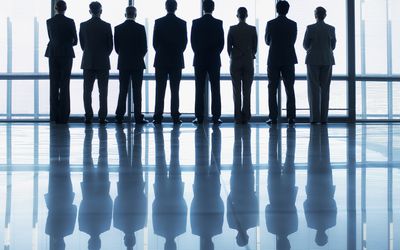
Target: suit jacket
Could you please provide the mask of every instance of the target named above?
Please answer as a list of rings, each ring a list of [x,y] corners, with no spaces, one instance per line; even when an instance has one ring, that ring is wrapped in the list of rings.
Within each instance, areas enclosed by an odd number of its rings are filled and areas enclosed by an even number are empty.
[[[220,53],[222,52],[224,45],[224,39],[223,22],[209,14],[204,14],[201,18],[193,20],[193,23],[191,33],[191,40],[192,48],[194,52],[194,66],[203,66],[220,67],[221,65]]]
[[[101,70],[105,70],[110,69],[110,62],[109,57],[113,49],[113,40],[111,26],[109,23],[105,22],[98,17],[93,17],[85,22],[81,23],[80,28],[79,36],[81,47],[83,51],[83,55],[81,67],[83,69]]]
[[[47,20],[47,27],[48,35],[50,40],[47,46],[45,54],[46,57],[71,57],[71,58],[75,57],[73,46],[77,45],[77,41],[78,42],[76,29],[74,21],[72,19],[68,18],[61,14],[58,14],[53,17]]]
[[[265,40],[267,45],[269,45],[268,66],[275,66],[292,65],[298,63],[297,58],[294,47],[297,36],[297,24],[293,21],[284,16],[278,16],[278,17],[268,22],[266,28]]]
[[[227,42],[228,46],[227,50],[231,60],[250,60],[254,59],[257,52],[257,45],[258,41],[256,28],[247,24],[243,22],[241,22],[238,24],[230,27],[228,34]]]
[[[145,69],[145,63],[143,58],[147,52],[147,45],[146,34],[144,26],[139,24],[132,20],[126,20],[125,22],[115,27],[114,37],[115,49],[118,55],[118,69],[120,70]]]
[[[187,43],[187,30],[185,21],[177,17],[174,14],[170,13],[165,16],[156,20],[155,22],[153,38],[153,46],[156,52],[154,64],[154,67],[167,68],[184,68],[184,59],[183,52],[185,51]]]
[[[334,65],[335,63],[333,52],[335,48],[336,44],[335,29],[333,26],[327,24],[322,21],[320,21],[307,27],[303,43],[303,47],[307,50],[306,60],[306,64],[315,65]]]

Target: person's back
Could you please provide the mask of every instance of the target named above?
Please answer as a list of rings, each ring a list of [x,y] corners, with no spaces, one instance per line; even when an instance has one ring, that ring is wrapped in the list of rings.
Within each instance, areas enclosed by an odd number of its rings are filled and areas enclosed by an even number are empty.
[[[74,21],[62,14],[58,14],[53,17],[47,20],[47,27],[49,35],[50,40],[47,47],[45,55],[47,57],[55,57],[53,56],[62,57],[75,57],[73,46],[77,45],[77,37],[75,25]]]
[[[307,39],[304,40],[304,47],[307,49],[306,64],[315,65],[334,65],[335,63],[333,52],[336,45],[335,30],[333,26],[329,25],[322,21],[320,21],[307,27]]]
[[[241,22],[238,24],[230,27],[228,35],[228,52],[230,55],[231,60],[250,60],[254,59],[257,49],[257,36],[256,27],[249,25],[244,22]]]

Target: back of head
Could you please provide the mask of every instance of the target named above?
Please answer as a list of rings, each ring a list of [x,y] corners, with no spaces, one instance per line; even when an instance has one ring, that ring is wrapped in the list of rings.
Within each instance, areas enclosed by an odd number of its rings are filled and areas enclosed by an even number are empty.
[[[133,6],[128,6],[126,9],[126,17],[129,18],[135,18],[136,16],[137,11],[135,7]]]
[[[165,7],[168,13],[174,13],[177,9],[177,4],[176,0],[167,0],[165,3]]]
[[[317,7],[315,10],[315,17],[319,20],[324,20],[326,16],[326,9],[322,7]]]
[[[57,1],[54,7],[55,10],[59,13],[64,13],[66,11],[67,7],[67,5],[65,1],[61,0],[59,1]]]
[[[246,19],[248,16],[248,12],[246,8],[244,7],[240,7],[239,9],[238,7],[237,13],[237,17],[241,19],[242,20]]]
[[[96,1],[90,3],[89,7],[91,14],[96,16],[100,15],[102,10],[102,6],[101,3],[100,3]]]
[[[286,15],[288,13],[290,6],[288,2],[283,0],[279,1],[278,2],[276,5],[276,10],[279,15]]]
[[[210,0],[204,0],[203,3],[203,11],[206,13],[212,13],[214,11],[215,5],[214,1]]]

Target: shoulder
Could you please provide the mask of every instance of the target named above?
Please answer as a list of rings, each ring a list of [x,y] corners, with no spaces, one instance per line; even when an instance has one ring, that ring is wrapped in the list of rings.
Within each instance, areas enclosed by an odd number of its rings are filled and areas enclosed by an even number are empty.
[[[219,19],[214,18],[214,19],[217,24],[222,26],[223,25],[223,21]]]
[[[335,27],[331,25],[327,24],[326,24],[329,29],[333,31],[335,30]]]
[[[186,21],[178,17],[176,17],[178,21],[181,25],[186,25]]]
[[[287,19],[290,24],[294,26],[298,25],[297,24],[296,22],[290,19]]]

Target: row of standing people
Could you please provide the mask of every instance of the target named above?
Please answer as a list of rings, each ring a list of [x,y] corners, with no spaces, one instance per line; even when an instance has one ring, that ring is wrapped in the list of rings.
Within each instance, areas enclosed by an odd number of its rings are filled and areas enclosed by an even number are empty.
[[[65,249],[64,237],[73,234],[77,217],[80,231],[89,235],[89,249],[101,249],[101,235],[111,229],[112,221],[115,228],[124,233],[124,242],[127,249],[133,249],[136,243],[135,234],[149,226],[147,222],[149,211],[152,211],[152,222],[154,234],[165,238],[165,249],[177,249],[175,239],[187,231],[187,224],[190,220],[191,232],[200,238],[200,249],[214,250],[213,238],[223,233],[224,215],[230,228],[236,231],[236,244],[245,247],[249,242],[249,231],[258,226],[260,219],[260,198],[257,194],[255,168],[252,162],[251,131],[250,125],[239,125],[234,128],[233,160],[230,172],[230,191],[225,200],[226,210],[221,195],[221,153],[223,145],[219,126],[213,126],[211,136],[208,127],[199,126],[194,133],[195,171],[192,189],[193,197],[190,206],[185,199],[188,185],[181,173],[180,156],[180,125],[175,125],[170,132],[170,162],[167,161],[164,137],[166,133],[161,124],[154,127],[155,156],[154,199],[151,208],[148,208],[149,198],[145,187],[151,184],[144,177],[144,166],[142,166],[142,138],[145,133],[142,125],[136,125],[132,137],[129,130],[126,135],[122,126],[117,126],[115,136],[118,146],[119,164],[117,188],[117,195],[113,201],[110,195],[111,185],[108,166],[107,130],[103,125],[98,128],[99,153],[97,165],[93,160],[92,148],[94,137],[94,132],[91,126],[85,128],[83,155],[83,178],[81,183],[82,199],[78,209],[74,204],[75,195],[70,175],[70,134],[68,126],[52,126],[50,132],[50,166],[48,192],[45,196],[48,213],[45,231],[50,237],[50,249]],[[268,232],[276,235],[276,249],[291,249],[288,236],[298,231],[299,219],[296,204],[298,190],[295,169],[296,131],[295,127],[288,127],[286,131],[287,149],[284,161],[279,158],[279,141],[282,136],[280,127],[273,126],[269,129],[268,172],[267,189],[269,202],[265,207],[265,221]],[[308,147],[307,183],[305,187],[306,198],[303,204],[307,226],[315,230],[315,243],[321,246],[328,244],[328,237],[326,231],[336,225],[337,209],[334,197],[335,189],[330,160],[329,139],[327,126],[311,126]],[[233,240],[229,234],[223,238]],[[128,143],[129,138],[133,139],[132,145]]]
[[[115,27],[114,40],[112,34],[111,25],[101,20],[102,7],[99,2],[92,2],[89,7],[92,18],[80,25],[79,39],[83,52],[82,65],[84,80],[84,93],[85,123],[93,123],[92,93],[95,80],[98,80],[100,107],[98,114],[100,123],[107,123],[107,98],[110,63],[109,57],[115,43],[115,49],[118,55],[118,64],[120,87],[116,117],[117,123],[122,123],[126,112],[126,100],[130,83],[132,86],[135,123],[148,123],[142,113],[142,106],[141,90],[143,78],[143,71],[146,66],[143,59],[147,52],[146,32],[144,26],[135,22],[136,8],[132,6],[126,8],[126,21]],[[174,0],[167,0],[165,4],[167,15],[155,21],[153,40],[153,46],[156,52],[154,61],[156,84],[155,108],[152,122],[159,125],[163,119],[165,93],[168,79],[171,92],[171,115],[174,123],[181,123],[179,108],[179,89],[182,71],[185,66],[183,55],[188,43],[186,22],[175,15],[178,3]],[[220,55],[224,47],[224,34],[222,21],[213,17],[214,5],[213,0],[204,0],[203,5],[204,16],[193,21],[190,39],[194,53],[195,85],[195,124],[204,123],[204,117],[207,76],[210,82],[212,123],[222,124],[221,115],[220,72],[221,62]],[[279,1],[276,6],[278,17],[267,23],[265,35],[266,44],[270,46],[268,60],[269,124],[277,123],[278,117],[277,90],[282,77],[287,96],[287,116],[289,124],[294,124],[296,116],[296,104],[294,91],[296,55],[294,46],[297,38],[297,23],[285,17],[290,7],[288,1]],[[49,58],[50,74],[50,120],[59,123],[67,123],[70,112],[69,82],[74,54],[73,48],[78,42],[74,21],[65,17],[66,3],[61,0],[56,3],[55,9],[58,14],[46,22],[50,39],[46,53]],[[315,9],[316,24],[307,27],[303,44],[308,53],[306,58],[311,123],[327,123],[329,104],[329,90],[334,62],[333,51],[336,44],[335,29],[324,22],[326,11],[322,6]],[[257,51],[258,41],[256,27],[246,24],[248,14],[246,8],[240,7],[237,12],[239,23],[230,27],[227,40],[227,50],[231,59],[230,70],[233,85],[234,115],[236,123],[247,123],[251,117],[250,101],[252,84],[254,76],[254,59]]]

